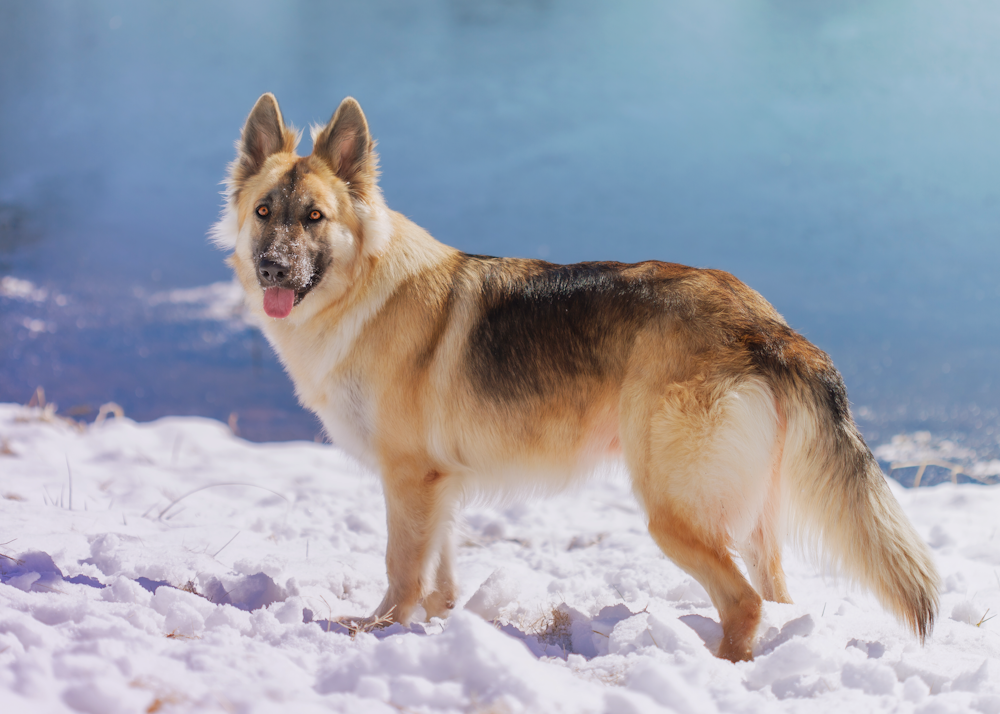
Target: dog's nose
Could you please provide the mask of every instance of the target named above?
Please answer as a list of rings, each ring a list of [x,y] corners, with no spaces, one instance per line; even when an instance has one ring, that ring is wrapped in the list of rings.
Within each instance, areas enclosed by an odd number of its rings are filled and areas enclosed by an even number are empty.
[[[265,283],[278,284],[282,282],[288,274],[288,267],[268,259],[262,258],[258,265],[258,274],[261,281]]]

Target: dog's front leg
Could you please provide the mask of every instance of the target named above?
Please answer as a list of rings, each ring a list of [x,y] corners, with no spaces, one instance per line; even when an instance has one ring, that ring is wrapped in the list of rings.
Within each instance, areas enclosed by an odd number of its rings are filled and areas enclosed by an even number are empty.
[[[386,469],[382,472],[387,511],[388,540],[386,557],[387,573],[389,585],[385,596],[375,613],[375,618],[387,618],[406,625],[410,620],[413,610],[426,592],[434,588],[427,588],[428,566],[442,544],[442,535],[447,532],[453,509],[452,491],[448,476],[435,468],[416,467],[410,464]],[[450,570],[450,552],[441,555],[449,561],[443,565]]]

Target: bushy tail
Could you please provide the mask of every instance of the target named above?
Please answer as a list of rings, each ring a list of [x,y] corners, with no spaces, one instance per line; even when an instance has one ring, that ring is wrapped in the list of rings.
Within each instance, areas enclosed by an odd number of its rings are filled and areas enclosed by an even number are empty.
[[[839,571],[872,591],[884,606],[907,624],[922,641],[931,632],[937,611],[939,577],[929,551],[908,520],[887,485],[882,472],[851,418],[842,379],[823,353],[821,368],[781,373],[776,386],[787,429],[781,464],[781,479],[792,531]]]

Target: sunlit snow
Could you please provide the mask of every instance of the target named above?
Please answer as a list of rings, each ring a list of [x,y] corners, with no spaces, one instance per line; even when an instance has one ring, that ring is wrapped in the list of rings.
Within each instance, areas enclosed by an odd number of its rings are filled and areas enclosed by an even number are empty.
[[[0,701],[4,712],[69,711],[98,712],[175,711],[529,712],[1000,711],[1000,626],[990,616],[1000,611],[999,486],[945,484],[911,491],[891,485],[920,533],[931,545],[944,580],[940,619],[924,648],[871,599],[786,551],[786,569],[795,605],[766,604],[754,661],[734,665],[711,655],[721,631],[704,589],[657,552],[626,484],[612,477],[548,499],[497,507],[472,504],[466,509],[459,550],[460,603],[450,620],[352,634],[335,620],[373,612],[384,590],[384,507],[377,477],[365,473],[333,446],[309,443],[255,444],[238,439],[222,423],[196,418],[169,418],[145,424],[114,418],[85,428],[61,419],[51,411],[0,404]]]

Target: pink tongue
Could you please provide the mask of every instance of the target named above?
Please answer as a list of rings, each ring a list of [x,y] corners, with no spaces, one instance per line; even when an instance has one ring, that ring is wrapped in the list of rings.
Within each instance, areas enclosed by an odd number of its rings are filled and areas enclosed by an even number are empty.
[[[266,289],[264,294],[263,305],[265,311],[268,316],[275,318],[283,318],[288,316],[294,305],[295,294],[294,290],[285,288],[272,287]]]

